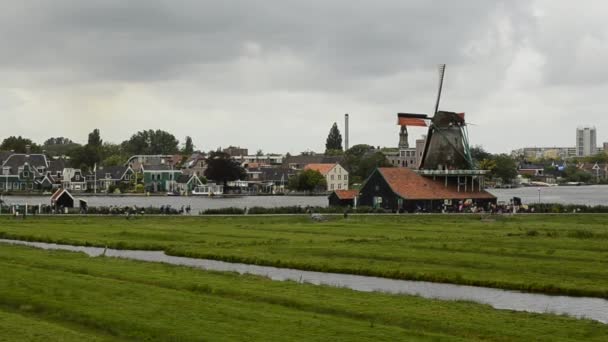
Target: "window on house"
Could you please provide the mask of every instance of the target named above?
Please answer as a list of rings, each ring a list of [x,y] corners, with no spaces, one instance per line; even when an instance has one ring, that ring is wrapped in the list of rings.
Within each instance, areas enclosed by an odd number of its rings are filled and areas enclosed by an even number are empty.
[[[341,189],[342,188],[342,184],[340,182],[338,185],[338,189]]]
[[[106,179],[110,179],[111,178],[111,174],[110,173],[106,173],[105,176]]]
[[[80,175],[76,175],[75,178],[76,181],[80,181]]]
[[[334,175],[331,175],[331,180],[334,180]]]
[[[341,180],[341,175],[338,175],[338,180]]]
[[[334,190],[334,184],[331,184],[330,187],[331,190]]]
[[[344,175],[344,180],[348,180],[348,175]]]

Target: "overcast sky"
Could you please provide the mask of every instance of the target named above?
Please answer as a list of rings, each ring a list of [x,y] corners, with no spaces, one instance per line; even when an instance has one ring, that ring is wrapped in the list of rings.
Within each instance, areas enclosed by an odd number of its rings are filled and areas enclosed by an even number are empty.
[[[351,145],[362,143],[385,146],[397,146],[396,112],[432,112],[436,94],[438,62],[448,64],[440,109],[467,112],[471,144],[481,144],[494,153],[525,146],[575,146],[575,127],[590,124],[598,128],[598,144],[608,140],[608,41],[608,3],[601,1],[542,0],[536,1],[444,1],[266,0],[210,1],[58,0],[36,1],[4,1],[0,6],[0,137],[23,135],[40,142],[51,136],[64,136],[83,143],[91,129],[99,128],[105,141],[121,142],[138,130],[153,128],[171,131],[181,141],[190,134],[197,148],[206,150],[235,145],[272,152],[322,151],[331,124],[336,121],[343,130],[343,113],[351,113]],[[410,139],[425,132],[421,128],[411,130]]]

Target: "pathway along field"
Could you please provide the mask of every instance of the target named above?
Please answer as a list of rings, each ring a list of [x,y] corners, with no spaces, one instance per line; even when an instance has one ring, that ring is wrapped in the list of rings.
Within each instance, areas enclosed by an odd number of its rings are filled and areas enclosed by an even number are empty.
[[[515,217],[495,217],[491,220],[482,220],[477,216],[426,216],[422,215],[380,216],[335,217],[326,222],[316,223],[305,217],[146,217],[128,221],[123,217],[42,217],[25,219],[0,218],[0,238],[5,238],[68,244],[104,246],[121,249],[165,250],[167,254],[300,269],[472,285],[536,292],[608,298],[608,215],[565,215],[523,215]]]
[[[339,288],[273,281],[260,277],[195,270],[190,268],[102,257],[90,258],[84,254],[59,251],[47,251],[18,246],[0,245],[0,341],[26,340],[30,341],[135,340],[221,341],[242,340],[253,341],[320,340],[343,341],[454,340],[539,340],[556,341],[569,340],[604,341],[608,339],[608,326],[597,322],[557,316],[495,310],[487,306],[464,302],[447,302],[408,296],[357,292]]]

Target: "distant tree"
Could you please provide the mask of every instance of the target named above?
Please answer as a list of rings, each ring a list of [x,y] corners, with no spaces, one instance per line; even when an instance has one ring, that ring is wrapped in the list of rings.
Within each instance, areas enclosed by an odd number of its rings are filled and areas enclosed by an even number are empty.
[[[88,136],[88,141],[87,145],[93,147],[99,148],[101,147],[103,142],[101,138],[99,129],[94,129]]]
[[[0,146],[0,150],[7,151],[13,151],[17,153],[26,153],[26,146],[30,145],[30,151],[33,153],[40,153],[42,150],[40,146],[36,144],[30,139],[19,136],[18,137],[14,136],[9,137],[4,139]]]
[[[515,160],[509,156],[505,154],[500,154],[495,156],[494,157],[495,167],[492,173],[493,176],[501,179],[505,183],[511,183],[517,176],[517,164]]]
[[[482,160],[487,159],[489,159],[488,160],[493,158],[493,155],[485,150],[481,145],[477,145],[475,146],[470,148],[471,157],[474,165],[478,165]]]
[[[579,182],[588,183],[593,181],[595,177],[590,173],[580,169],[573,165],[571,165],[565,168],[564,174],[566,182]]]
[[[258,149],[256,153],[256,157],[257,156],[259,157],[264,155],[264,154],[263,150],[259,149]]]
[[[165,131],[159,130],[143,130],[145,131],[140,131],[135,134],[128,140],[122,143],[122,145],[125,151],[132,155],[141,154],[155,155],[158,154],[176,154],[179,150],[179,142],[175,137],[175,136]]]
[[[356,183],[360,183],[364,180],[378,167],[390,167],[391,165],[384,154],[376,150],[372,146],[364,144],[353,145],[347,152],[346,150],[343,165],[349,171],[350,175],[349,180],[351,184]]]
[[[56,145],[67,145],[74,144],[74,143],[71,139],[63,137],[51,137],[45,141],[43,145],[45,146]]]
[[[247,175],[245,169],[241,167],[239,163],[234,160],[226,153],[218,151],[214,151],[209,153],[207,160],[207,168],[205,171],[204,176],[208,179],[223,183],[225,186],[228,181],[232,181],[245,179]]]
[[[182,153],[185,155],[191,155],[194,151],[194,146],[192,140],[193,139],[189,136],[186,136],[184,149],[183,149]]]
[[[490,172],[491,174],[496,168],[496,161],[492,159],[484,159],[480,161],[479,160],[478,167],[481,170],[486,170]]]
[[[331,128],[327,138],[326,141],[326,151],[335,150],[343,150],[342,143],[342,137],[337,125],[337,123],[334,123]]]
[[[324,176],[318,171],[309,169],[310,170],[305,170],[296,175],[291,177],[288,182],[288,187],[293,190],[311,192],[317,190],[325,189],[327,184]]]

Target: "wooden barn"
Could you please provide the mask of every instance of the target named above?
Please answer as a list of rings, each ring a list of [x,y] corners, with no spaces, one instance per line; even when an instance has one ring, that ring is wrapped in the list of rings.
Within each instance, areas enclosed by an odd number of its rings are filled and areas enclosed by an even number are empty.
[[[328,196],[329,202],[329,206],[340,206],[347,207],[345,206],[355,207],[356,203],[356,199],[358,195],[358,190],[337,190],[333,192]]]
[[[51,197],[51,206],[55,208],[61,208],[59,207],[68,208],[74,208],[75,202],[75,200],[73,196],[66,189],[62,188],[59,188]]]
[[[385,209],[394,212],[425,212],[458,211],[461,204],[469,204],[485,208],[490,204],[496,204],[496,197],[481,188],[482,183],[473,176],[457,176],[452,175],[438,176],[423,176],[408,168],[377,168],[366,181],[359,193],[358,200],[358,205]]]

